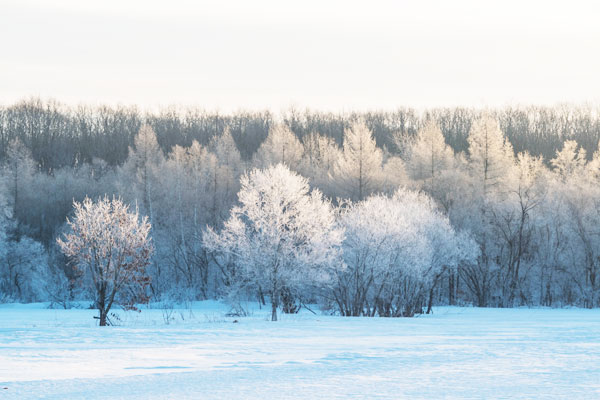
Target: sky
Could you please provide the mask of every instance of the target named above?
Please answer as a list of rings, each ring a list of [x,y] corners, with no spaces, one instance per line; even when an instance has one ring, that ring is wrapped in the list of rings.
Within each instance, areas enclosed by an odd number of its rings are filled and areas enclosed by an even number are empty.
[[[311,108],[334,111],[390,109],[406,106],[412,107],[463,106],[490,107],[521,104],[596,103],[600,102],[600,3],[592,1],[491,1],[469,0],[355,1],[322,0],[190,1],[114,0],[92,1],[70,0],[1,0],[0,5],[0,105],[31,97],[51,98],[69,104],[135,104],[143,108],[158,108],[173,105],[193,106],[214,110]]]

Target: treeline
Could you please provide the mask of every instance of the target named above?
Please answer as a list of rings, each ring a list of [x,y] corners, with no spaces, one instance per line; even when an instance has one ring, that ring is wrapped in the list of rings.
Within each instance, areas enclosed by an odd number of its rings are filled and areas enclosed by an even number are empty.
[[[0,109],[0,139],[3,174],[0,222],[0,301],[50,300],[62,303],[89,296],[74,280],[76,273],[57,247],[56,240],[63,232],[74,201],[82,201],[85,197],[118,196],[149,218],[155,250],[150,271],[149,297],[180,300],[211,298],[272,297],[268,287],[240,284],[240,262],[207,245],[206,232],[220,233],[238,202],[240,179],[252,170],[282,164],[304,177],[330,201],[346,236],[340,247],[344,267],[325,286],[291,284],[277,290],[287,311],[294,311],[302,302],[319,301],[344,315],[410,315],[432,304],[468,304],[507,307],[529,305],[599,307],[600,299],[600,167],[598,110],[590,107],[528,107],[497,110],[443,109],[420,112],[408,109],[393,112],[337,114],[290,110],[280,115],[263,112],[222,115],[194,110],[172,110],[146,115],[133,108],[68,108],[57,103],[33,100]],[[391,241],[398,245],[379,253]]]
[[[31,99],[8,106],[0,106],[0,159],[4,159],[10,141],[17,138],[30,150],[37,169],[50,173],[59,168],[102,160],[110,166],[121,166],[128,157],[128,150],[142,124],[149,124],[155,131],[160,148],[166,155],[176,145],[188,147],[194,140],[205,147],[214,136],[222,134],[226,127],[232,136],[244,160],[249,160],[267,136],[270,128],[277,121],[283,122],[300,140],[311,133],[317,132],[334,140],[338,145],[342,144],[344,131],[356,120],[363,119],[372,132],[378,146],[392,152],[399,152],[395,138],[398,134],[413,135],[429,120],[436,121],[449,146],[456,152],[466,152],[468,148],[467,138],[472,123],[484,113],[494,116],[516,152],[526,151],[550,161],[565,140],[574,140],[591,155],[600,137],[599,107],[567,105],[552,107],[532,106],[485,110],[469,108],[448,108],[419,111],[407,108],[391,112],[335,113],[291,109],[277,116],[268,111],[225,114],[190,108],[184,109],[169,108],[157,113],[143,113],[135,107],[68,107],[57,102]]]

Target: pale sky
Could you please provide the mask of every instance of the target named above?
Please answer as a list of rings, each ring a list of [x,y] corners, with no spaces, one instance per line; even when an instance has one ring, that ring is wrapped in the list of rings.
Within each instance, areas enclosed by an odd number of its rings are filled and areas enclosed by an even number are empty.
[[[377,1],[278,0],[240,1],[0,0],[0,103],[7,104],[26,97],[53,98],[69,104],[137,104],[145,109],[180,104],[215,110],[262,109],[282,110],[291,106],[323,110],[392,109],[401,106],[425,107],[462,105],[471,106],[496,106],[510,104],[554,104],[560,102],[598,102],[600,98],[600,5],[595,1],[517,1],[445,0]]]

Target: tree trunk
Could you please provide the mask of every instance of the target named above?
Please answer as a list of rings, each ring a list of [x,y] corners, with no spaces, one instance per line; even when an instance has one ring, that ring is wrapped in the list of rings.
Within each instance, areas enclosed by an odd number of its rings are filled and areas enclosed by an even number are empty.
[[[432,286],[429,292],[428,303],[426,314],[430,314],[432,312],[432,308],[434,293],[435,286],[436,285]]]
[[[459,286],[460,275],[458,272],[455,276],[454,285],[454,304],[457,304],[457,302],[459,295],[460,291]]]
[[[433,300],[434,296],[434,292],[436,288],[438,282],[440,278],[444,273],[446,271],[442,271],[435,276],[431,287],[429,291],[428,302],[426,314],[430,314],[432,311]]]
[[[101,283],[98,289],[98,299],[96,303],[96,306],[99,311],[100,326],[107,326],[107,319],[108,307],[106,307],[107,296],[106,295],[106,288],[105,283]]]
[[[99,326],[107,326],[107,311],[103,309],[100,309],[99,312],[100,312],[100,316],[99,320],[100,320]]]
[[[448,301],[451,306],[455,305],[455,298],[454,293],[455,295],[454,280],[454,274],[455,273],[451,272],[449,273],[449,277],[448,284],[449,282],[448,293]]]
[[[277,305],[275,300],[272,300],[272,315],[271,320],[273,321],[277,321]]]
[[[280,292],[279,291],[279,283],[275,277],[272,281],[271,301],[272,309],[272,321],[277,321],[277,309],[279,301]]]

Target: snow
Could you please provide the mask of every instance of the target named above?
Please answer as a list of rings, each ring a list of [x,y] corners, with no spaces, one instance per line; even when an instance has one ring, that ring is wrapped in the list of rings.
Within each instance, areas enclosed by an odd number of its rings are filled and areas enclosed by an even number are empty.
[[[433,315],[398,319],[374,318],[347,318],[312,314],[304,310],[300,315],[281,315],[280,322],[270,322],[268,307],[260,310],[253,306],[250,317],[226,317],[227,307],[217,302],[199,302],[186,309],[173,310],[173,320],[166,324],[161,309],[145,309],[140,313],[119,311],[121,326],[104,328],[96,327],[95,310],[81,309],[61,310],[47,309],[45,304],[20,305],[14,304],[0,305],[0,399],[134,399],[138,398],[165,399],[220,399],[239,398],[258,399],[319,398],[336,399],[359,398],[558,398],[581,399],[600,398],[600,310],[568,309],[487,309],[446,307],[436,308]]]

